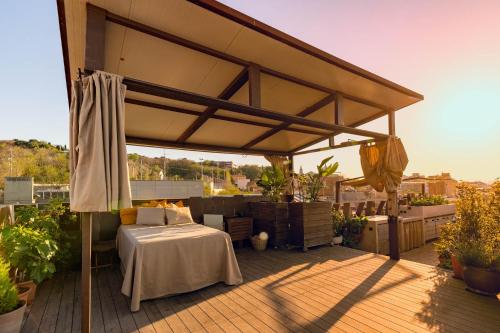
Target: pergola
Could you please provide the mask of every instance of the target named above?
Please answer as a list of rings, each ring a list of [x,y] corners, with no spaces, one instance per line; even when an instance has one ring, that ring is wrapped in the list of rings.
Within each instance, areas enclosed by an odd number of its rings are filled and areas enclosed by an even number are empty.
[[[72,78],[99,70],[122,75],[127,89],[126,96],[125,127],[127,144],[226,153],[287,156],[292,161],[294,155],[321,150],[351,146],[349,142],[335,144],[334,137],[343,133],[366,137],[361,143],[384,139],[390,135],[395,135],[395,112],[423,99],[422,95],[344,61],[226,6],[211,0],[190,1],[176,0],[161,0],[153,1],[57,0],[68,95],[70,97]],[[87,214],[83,222],[82,264],[82,330],[88,331],[90,314],[90,218]],[[391,193],[389,198],[391,258],[399,260],[396,193]],[[388,116],[389,133],[379,133],[358,128],[362,125],[383,116]],[[310,146],[328,140],[328,147],[308,150]]]

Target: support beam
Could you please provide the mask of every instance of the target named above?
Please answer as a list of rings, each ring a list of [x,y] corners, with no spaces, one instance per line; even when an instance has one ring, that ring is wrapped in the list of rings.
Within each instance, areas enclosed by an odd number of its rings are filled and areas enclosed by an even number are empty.
[[[397,189],[396,191],[387,193],[388,200],[387,201],[388,220],[389,234],[389,246],[390,258],[394,260],[400,260],[399,235],[399,217],[398,196]],[[396,134],[395,127],[395,112],[391,111],[388,115],[388,121],[389,135],[393,136]]]
[[[85,54],[85,68],[93,71],[98,70],[104,70],[105,46],[106,11],[87,3],[87,16]],[[81,333],[89,333],[91,326],[91,250],[92,242],[91,238],[92,228],[92,215],[88,211],[82,214],[81,224],[82,236],[82,258],[81,281]]]
[[[285,122],[278,125],[271,130],[264,133],[256,138],[255,138],[240,148],[247,149],[259,143],[277,133],[282,130],[288,129],[292,123],[288,122]],[[309,115],[332,102],[335,97],[333,95],[329,95],[312,105],[300,112],[297,116],[300,117],[305,117]]]
[[[381,111],[368,118],[365,119],[349,125],[349,127],[356,128],[362,125],[367,123],[384,116],[388,114],[388,112],[386,111]],[[329,139],[332,136],[326,135],[314,141],[294,149],[294,150],[290,151],[290,153],[296,154],[296,152],[300,152],[302,150]],[[334,133],[333,136],[337,136],[337,135],[341,134],[339,131],[338,133]]]
[[[130,78],[124,78],[123,82],[127,87],[128,90],[145,94],[177,100],[200,105],[210,106],[241,114],[249,115],[258,117],[307,126],[312,128],[321,129],[329,131],[340,132],[369,137],[378,138],[387,138],[386,134],[379,133],[350,127],[323,123],[316,121],[286,114],[285,112],[281,113],[232,102],[211,97],[174,88],[146,82]]]
[[[374,142],[377,140],[371,139],[367,139],[369,140],[352,141],[348,141],[341,143],[337,145],[307,150],[298,152],[293,154],[293,156],[301,155],[306,154],[319,152],[336,149],[349,147],[363,144],[368,143]]]
[[[334,123],[337,125],[344,125],[343,116],[343,97],[341,94],[337,94],[336,96],[335,94],[334,107]],[[335,135],[334,135],[329,138],[329,146],[331,147],[335,146],[335,138],[334,140]]]
[[[92,213],[86,212],[81,214],[82,247],[82,260],[81,283],[81,333],[89,333],[91,325],[91,261],[92,229]]]
[[[86,33],[85,56],[85,68],[93,71],[96,70],[104,70],[104,58],[106,15],[106,11],[103,9],[87,3],[87,20]]]
[[[249,92],[249,104],[254,107],[261,108],[261,82],[260,67],[255,64],[251,64],[248,69]]]
[[[215,114],[218,108],[214,107],[207,107],[195,121],[181,134],[177,140],[178,143],[183,143],[190,137],[211,117]],[[232,81],[218,96],[219,99],[228,100],[248,81],[248,71],[246,66]]]
[[[128,104],[138,105],[177,113],[191,115],[198,117],[201,112],[178,107],[160,104],[158,103],[140,100],[132,98],[125,98],[125,102]],[[210,118],[220,120],[237,123],[269,128],[273,128],[276,126],[273,124],[245,119],[231,117],[229,116],[213,114]],[[288,130],[295,132],[307,134],[318,135],[325,135],[324,131],[310,130],[299,128],[289,128]]]
[[[179,143],[175,141],[163,140],[146,138],[126,136],[126,140],[127,144],[141,146],[158,147],[187,150],[198,151],[226,153],[248,155],[255,155],[259,156],[268,155],[276,155],[281,156],[287,153],[282,151],[278,151],[254,149],[246,149],[246,150],[235,147],[234,148],[230,147],[205,144],[192,143],[188,142],[184,143]]]

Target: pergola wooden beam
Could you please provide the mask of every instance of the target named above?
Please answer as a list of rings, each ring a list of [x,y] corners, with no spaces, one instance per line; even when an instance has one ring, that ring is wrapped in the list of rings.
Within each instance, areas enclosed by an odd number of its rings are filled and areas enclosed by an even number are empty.
[[[313,141],[302,146],[296,148],[289,152],[290,153],[295,155],[296,154],[302,150],[312,146],[321,142],[327,140],[331,138],[331,135],[325,135]],[[382,111],[378,113],[377,113],[370,117],[352,124],[348,126],[356,128],[369,122],[379,118],[388,114],[388,112],[386,111]],[[334,133],[333,136],[336,136],[343,133],[337,132],[339,133]]]
[[[379,133],[350,127],[324,123],[300,117],[272,111],[247,105],[227,101],[204,95],[186,91],[174,88],[146,82],[131,78],[124,78],[123,82],[129,91],[134,91],[140,93],[201,105],[210,106],[241,114],[265,118],[300,125],[307,126],[312,128],[321,129],[334,132],[340,132],[369,137],[378,138],[385,138],[388,134]]]
[[[204,110],[194,122],[181,134],[177,140],[177,142],[182,143],[186,141],[190,137],[211,117],[215,114],[218,109],[215,107],[209,107]],[[245,67],[232,81],[218,96],[219,99],[229,100],[248,80],[249,74],[248,69]]]
[[[192,115],[197,117],[200,116],[201,112],[183,108],[173,106],[165,105],[153,102],[145,101],[132,98],[126,97],[125,102],[129,104],[138,105],[182,114]],[[222,115],[214,114],[209,118],[225,121],[256,126],[269,128],[273,128],[277,125],[253,120],[238,118]],[[291,127],[288,130],[293,132],[316,135],[325,135],[324,131],[311,130],[307,129],[299,128],[295,128]]]
[[[241,147],[244,149],[249,148],[259,143],[277,133],[282,130],[288,129],[291,124],[290,122],[284,122],[278,125],[277,125],[272,129],[264,133]],[[329,95],[324,98],[310,106],[305,109],[296,115],[299,117],[305,117],[309,115],[332,102],[335,95]]]
[[[212,56],[222,60],[246,67],[250,67],[252,63],[248,61],[208,47],[157,29],[141,23],[110,12],[106,12],[106,19],[110,22],[138,31],[163,40]],[[294,76],[280,72],[264,66],[260,65],[259,66],[261,72],[272,76],[317,90],[332,94],[340,93],[347,99],[376,108],[383,110],[389,110],[386,106],[377,103],[366,99],[348,94],[344,92],[329,88],[316,83],[310,82]]]
[[[85,49],[85,68],[93,71],[98,70],[104,70],[105,52],[106,11],[97,7],[87,5],[87,19]],[[92,237],[92,212],[81,212],[82,248],[81,285],[81,331],[84,333],[89,333],[91,326],[91,259]]]
[[[331,146],[324,147],[313,149],[298,152],[292,155],[294,156],[306,154],[319,152],[336,149],[343,148],[360,145],[362,144],[375,142],[377,140],[371,139],[367,139],[369,140],[349,141],[343,142],[339,144]]]
[[[140,137],[126,136],[126,140],[127,144],[142,146],[157,147],[177,149],[198,151],[213,152],[237,154],[262,156],[265,155],[283,155],[284,151],[278,151],[254,149],[241,149],[237,147],[232,148],[232,147],[204,144],[192,143],[188,142],[184,143],[179,143],[175,141],[145,138]]]

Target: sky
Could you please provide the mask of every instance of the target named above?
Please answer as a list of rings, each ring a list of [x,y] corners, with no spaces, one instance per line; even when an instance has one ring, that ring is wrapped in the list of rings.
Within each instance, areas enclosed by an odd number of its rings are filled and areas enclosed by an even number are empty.
[[[420,0],[413,1],[383,0],[351,0],[347,1],[319,0],[223,0],[225,4],[336,56],[424,95],[426,100],[396,112],[396,132],[405,145],[410,161],[405,173],[419,172],[428,175],[449,171],[456,179],[491,181],[500,176],[500,10],[500,1]],[[7,0],[0,3],[0,139],[41,139],[57,144],[68,144],[68,109],[61,47],[55,0]],[[295,167],[310,171],[325,157],[333,154],[340,165],[339,171],[351,177],[361,176],[357,147],[295,157]],[[129,147],[129,152],[173,158],[231,160],[238,164],[254,163],[265,164],[264,158],[249,156],[213,154],[170,150]],[[382,118],[362,127],[371,130],[387,132],[387,120]]]

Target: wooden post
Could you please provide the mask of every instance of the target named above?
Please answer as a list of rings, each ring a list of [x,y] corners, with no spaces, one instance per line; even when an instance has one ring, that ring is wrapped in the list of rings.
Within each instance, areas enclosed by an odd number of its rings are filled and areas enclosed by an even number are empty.
[[[335,93],[334,106],[335,107],[334,114],[334,121],[335,125],[342,125],[344,124],[343,117],[343,95],[337,93],[336,95]],[[334,136],[329,137],[329,146],[331,147],[335,146],[335,143]]]
[[[336,203],[340,203],[340,199],[341,185],[341,181],[336,181],[335,186],[335,201]]]
[[[389,234],[389,246],[390,258],[394,260],[400,260],[399,233],[399,224],[398,219],[399,215],[398,198],[397,189],[396,191],[387,193],[388,198],[387,203],[388,220]],[[391,110],[388,114],[389,135],[395,135],[395,112]]]
[[[262,107],[261,106],[261,88],[260,67],[255,64],[251,64],[248,69],[249,91],[249,105],[258,108]]]
[[[87,3],[87,17],[85,49],[85,69],[94,70],[104,70],[104,61],[106,13],[102,8],[96,7]],[[82,212],[81,218],[82,242],[82,258],[81,281],[81,333],[90,333],[91,325],[91,256],[92,234],[92,212]]]
[[[90,332],[91,315],[91,255],[92,233],[92,213],[86,212],[81,214],[82,245],[82,257],[81,280],[81,332],[88,333]]]

